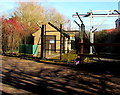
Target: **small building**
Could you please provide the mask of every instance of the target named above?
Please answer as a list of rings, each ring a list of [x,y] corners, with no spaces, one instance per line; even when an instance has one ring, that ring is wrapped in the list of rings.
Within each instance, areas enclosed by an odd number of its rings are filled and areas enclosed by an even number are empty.
[[[52,50],[53,51],[57,53],[61,52],[60,51],[60,32],[55,29],[55,28],[48,24],[47,24],[45,28],[45,32],[44,37],[45,35],[45,43],[44,41],[45,45],[45,50],[49,52],[50,51]],[[70,43],[68,44],[69,39],[69,35],[65,33],[61,34],[63,35],[62,38],[62,51],[63,53],[67,53],[68,48],[70,50],[71,50],[71,46]],[[39,29],[39,30],[32,34],[32,35],[34,38],[34,45],[38,45],[38,52],[40,55],[41,49],[41,29]]]
[[[120,10],[120,1],[118,2],[118,10]],[[120,16],[117,17],[120,18]],[[119,11],[120,12],[120,11]]]
[[[120,27],[120,18],[119,18],[115,21],[116,27],[116,28]]]

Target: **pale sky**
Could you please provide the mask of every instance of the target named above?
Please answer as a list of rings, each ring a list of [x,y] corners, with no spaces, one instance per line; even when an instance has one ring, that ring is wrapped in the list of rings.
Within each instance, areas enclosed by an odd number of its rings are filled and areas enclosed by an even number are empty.
[[[78,22],[80,21],[76,18],[74,18],[71,16],[77,12],[81,14],[86,14],[86,13],[91,11],[92,10],[118,10],[118,1],[120,0],[66,0],[65,2],[61,0],[62,1],[58,0],[39,0],[37,1],[42,1],[41,4],[41,5],[45,7],[47,6],[51,7],[50,6],[55,8],[62,14],[67,18],[71,20],[71,23],[74,27],[75,25],[73,21],[74,20],[78,21]],[[19,0],[1,0],[0,3],[0,13],[3,14],[12,14],[12,12],[13,12],[16,7],[17,9],[18,4],[15,2]],[[115,26],[115,21],[117,18],[118,17],[114,17],[110,18],[106,21],[102,27],[109,28],[114,28]],[[84,22],[87,28],[89,27],[90,23],[90,19],[88,18],[82,18],[82,19]],[[104,18],[94,18],[94,25],[98,25],[96,24],[98,23]],[[20,0],[20,1],[24,2],[22,1],[28,1],[26,0]]]

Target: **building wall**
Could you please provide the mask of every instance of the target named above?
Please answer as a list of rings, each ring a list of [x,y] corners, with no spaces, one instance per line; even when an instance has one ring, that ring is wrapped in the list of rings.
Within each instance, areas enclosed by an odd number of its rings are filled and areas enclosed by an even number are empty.
[[[46,25],[46,31],[51,31],[51,32],[46,32],[46,35],[56,35],[56,51],[57,49],[60,49],[60,32],[55,30],[57,30],[50,26],[50,25]],[[55,31],[56,31],[56,32]]]
[[[118,16],[118,19],[115,21],[115,24],[116,24],[116,28],[120,27],[120,16]],[[120,10],[120,1],[118,2],[118,10]],[[119,11],[120,12],[120,11]]]
[[[118,2],[118,10],[120,10],[120,1]],[[120,18],[120,16],[117,17]],[[120,12],[120,11],[119,11]]]
[[[38,31],[32,34],[32,35],[34,38],[34,45],[38,45],[38,52],[40,55],[41,51],[41,30],[38,30]]]
[[[119,18],[115,21],[116,25],[116,28],[120,27],[120,18]]]
[[[56,37],[56,50],[61,50],[60,49],[60,32],[55,29],[49,25],[46,25],[46,31],[48,31],[50,32],[46,32],[45,36],[46,35],[55,35]],[[37,31],[38,32],[33,33],[34,39],[34,45],[38,45],[38,51],[40,54],[41,48],[41,29]],[[64,45],[65,48],[63,48],[67,50],[67,44]],[[67,40],[65,37],[65,44]],[[60,51],[58,51],[58,52],[59,52]]]

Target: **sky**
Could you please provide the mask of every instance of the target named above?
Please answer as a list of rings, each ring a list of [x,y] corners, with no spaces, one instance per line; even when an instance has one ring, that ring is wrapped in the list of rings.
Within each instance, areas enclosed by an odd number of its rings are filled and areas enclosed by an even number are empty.
[[[73,21],[76,20],[79,24],[80,22],[78,18],[74,18],[71,16],[77,12],[81,14],[86,14],[88,12],[95,10],[118,10],[118,1],[120,0],[96,0],[98,1],[94,0],[65,0],[67,1],[61,0],[62,1],[54,0],[43,0],[45,1],[41,1],[40,4],[45,7],[50,7],[57,8],[55,9],[66,17],[66,18],[71,20],[71,25],[76,28],[78,28]],[[17,1],[15,0],[1,0],[0,3],[0,14],[10,15],[18,6]],[[114,28],[115,26],[115,19],[116,21],[117,17],[110,17],[112,18],[108,18],[101,27],[104,28]],[[81,18],[86,26],[87,30],[90,26],[90,18]],[[94,25],[96,25],[104,18],[102,17],[100,18],[94,18]],[[22,2],[26,2],[24,1],[26,0],[22,1]],[[105,12],[101,12],[99,13],[103,13]],[[38,1],[39,3],[39,0]]]
[[[44,2],[40,4],[44,6],[48,6],[55,7],[57,9],[58,9],[59,12],[64,15],[68,18],[72,20],[72,25],[74,24],[74,27],[78,28],[76,27],[78,27],[73,21],[76,20],[79,24],[80,22],[78,18],[74,18],[71,16],[77,12],[80,14],[86,14],[88,12],[96,10],[116,10],[114,9],[118,10],[118,2],[47,2],[49,3]],[[103,23],[104,24],[100,27],[105,28],[114,28],[115,26],[115,19],[116,21],[117,17],[112,18],[114,17],[110,18],[106,18],[108,19]],[[81,18],[86,26],[86,28],[91,28],[90,27],[90,18]],[[94,24],[95,26],[99,25],[99,22],[102,22],[100,21],[105,19],[102,17],[100,18],[94,18]],[[107,12],[99,12],[102,13],[109,13]],[[86,29],[88,30],[90,29]]]

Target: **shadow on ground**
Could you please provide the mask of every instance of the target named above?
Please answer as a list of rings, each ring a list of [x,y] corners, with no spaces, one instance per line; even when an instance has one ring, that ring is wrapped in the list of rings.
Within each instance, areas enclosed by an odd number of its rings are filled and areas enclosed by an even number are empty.
[[[36,74],[20,72],[18,71],[14,71],[8,70],[8,72],[6,73],[3,72],[3,73],[5,76],[3,78],[3,83],[14,87],[18,89],[22,89],[32,93],[31,95],[33,94],[42,95],[100,95],[111,95],[119,92],[115,92],[118,90],[119,91],[120,87],[120,84],[116,82],[111,80],[108,76],[104,75],[93,75],[86,73],[80,73],[78,76],[81,74],[81,77],[75,77],[77,76],[72,74],[70,75],[60,75],[60,76],[55,74],[53,75],[48,74],[41,76],[40,77],[40,73],[38,74],[37,72]],[[48,73],[47,69],[45,72]],[[15,95],[19,94],[20,93],[16,93]],[[26,93],[24,93],[24,95],[28,94]],[[52,73],[54,73],[53,70]],[[110,78],[112,77],[111,75]],[[78,74],[77,72],[76,74]],[[50,71],[49,72],[50,74]]]
[[[22,89],[32,94],[24,93],[21,94],[22,95],[65,95],[113,95],[120,94],[120,71],[119,66],[120,68],[120,63],[118,62],[109,62],[105,61],[101,63],[81,64],[77,66],[72,65],[58,64],[51,63],[52,66],[53,65],[61,66],[61,68],[49,69],[50,68],[44,69],[40,68],[39,72],[30,72],[32,71],[27,72],[21,71],[17,69],[4,69],[6,70],[2,72],[3,76],[2,80],[3,84],[6,84],[11,86],[17,89]],[[16,93],[14,94],[11,95],[21,95],[19,94],[21,93]],[[44,62],[44,64],[50,64],[49,62]],[[7,95],[6,91],[5,93],[4,91],[3,94]],[[64,70],[64,74],[63,72]]]

